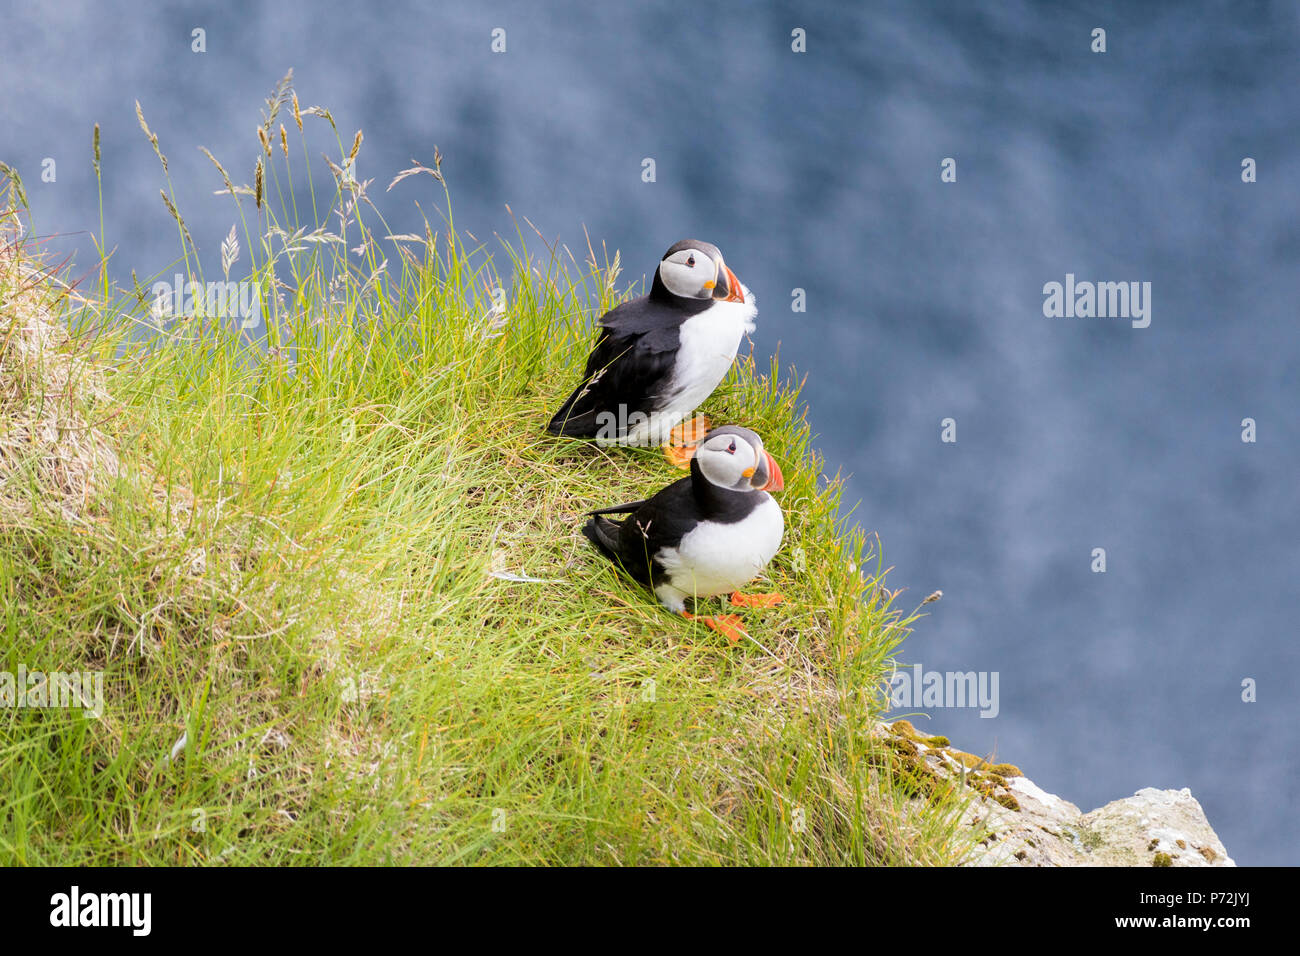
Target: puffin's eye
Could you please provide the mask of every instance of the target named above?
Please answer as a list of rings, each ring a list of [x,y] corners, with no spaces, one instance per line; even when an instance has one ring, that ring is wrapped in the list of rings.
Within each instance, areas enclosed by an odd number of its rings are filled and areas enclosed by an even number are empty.
[[[732,440],[727,448],[727,452],[734,455],[736,448],[736,444],[734,440]]]
[[[695,261],[695,257],[692,255],[688,257],[686,264],[689,267],[694,267],[696,263]]]

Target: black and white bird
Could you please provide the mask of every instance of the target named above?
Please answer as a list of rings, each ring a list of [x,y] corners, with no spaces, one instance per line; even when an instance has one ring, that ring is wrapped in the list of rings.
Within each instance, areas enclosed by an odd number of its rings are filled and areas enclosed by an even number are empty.
[[[726,265],[718,248],[709,242],[687,239],[670,246],[659,264],[649,293],[615,307],[599,319],[600,334],[588,359],[582,382],[556,412],[547,428],[552,434],[594,439],[601,444],[684,446],[694,444],[708,431],[708,421],[701,416],[685,426],[680,425],[712,393],[731,367],[745,333],[753,330],[756,311],[753,295]],[[670,459],[683,468],[690,455],[666,450]]]
[[[729,593],[735,606],[770,607],[784,599],[778,594],[741,594],[739,589],[759,575],[779,550],[785,526],[780,506],[768,492],[783,490],[784,482],[780,468],[753,431],[738,426],[723,426],[709,432],[700,442],[690,462],[690,475],[674,482],[649,499],[591,512],[582,531],[599,550],[650,589],[670,611],[702,622],[735,642],[746,635],[736,614],[697,618],[686,610],[686,598],[702,599]],[[606,515],[628,513],[621,522]]]

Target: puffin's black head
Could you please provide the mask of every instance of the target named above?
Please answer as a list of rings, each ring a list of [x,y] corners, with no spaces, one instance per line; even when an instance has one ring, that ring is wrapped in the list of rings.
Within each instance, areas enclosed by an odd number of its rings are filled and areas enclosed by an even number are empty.
[[[719,487],[742,492],[783,490],[784,484],[781,470],[773,458],[765,451],[759,435],[748,429],[737,426],[722,426],[709,432],[698,445],[691,462],[692,471]]]
[[[733,302],[744,302],[744,289],[737,277],[725,264],[720,250],[713,244],[698,240],[687,239],[677,242],[665,253],[657,269],[651,295],[662,296],[704,304],[716,299]]]

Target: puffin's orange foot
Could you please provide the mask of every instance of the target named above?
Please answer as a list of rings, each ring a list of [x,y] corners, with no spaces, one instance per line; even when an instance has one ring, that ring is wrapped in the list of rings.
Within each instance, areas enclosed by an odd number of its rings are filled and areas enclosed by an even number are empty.
[[[731,603],[739,607],[762,608],[771,608],[783,603],[785,599],[782,594],[774,592],[768,593],[744,594],[738,591],[731,594]]]
[[[711,424],[707,416],[699,415],[676,426],[671,430],[668,443],[663,448],[666,459],[677,468],[687,468],[698,444],[710,432]]]
[[[730,642],[735,643],[749,636],[743,628],[740,617],[734,614],[714,616],[696,616],[684,611],[683,616],[690,620],[700,621],[716,632],[726,637]]]
[[[695,446],[682,447],[671,445],[663,445],[663,454],[667,461],[675,467],[681,469],[687,469],[695,452]]]
[[[696,415],[689,421],[680,423],[671,430],[669,439],[671,444],[682,445],[695,445],[704,438],[711,429],[711,423],[706,415]]]

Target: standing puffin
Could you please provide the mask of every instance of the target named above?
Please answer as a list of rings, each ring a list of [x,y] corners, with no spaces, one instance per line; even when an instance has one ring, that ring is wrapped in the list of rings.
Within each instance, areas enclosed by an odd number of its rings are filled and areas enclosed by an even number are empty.
[[[701,621],[733,642],[746,636],[737,614],[697,618],[685,610],[687,597],[704,598],[730,593],[732,605],[769,608],[783,601],[782,594],[740,594],[739,589],[756,577],[778,551],[783,535],[783,516],[777,501],[767,492],[784,488],[782,473],[756,433],[742,427],[722,426],[707,433],[690,461],[690,475],[674,482],[649,499],[591,512],[582,531],[601,552],[654,591],[657,598],[672,612]],[[617,513],[631,514],[619,523],[604,516]]]
[[[547,431],[557,435],[594,439],[600,444],[665,445],[665,453],[678,467],[685,467],[691,453],[672,446],[693,445],[708,431],[709,422],[702,416],[680,425],[721,382],[733,362],[744,334],[754,330],[755,298],[726,265],[719,249],[709,242],[687,239],[670,246],[659,264],[649,293],[615,307],[600,318],[601,332],[588,359],[583,380],[551,419]]]

